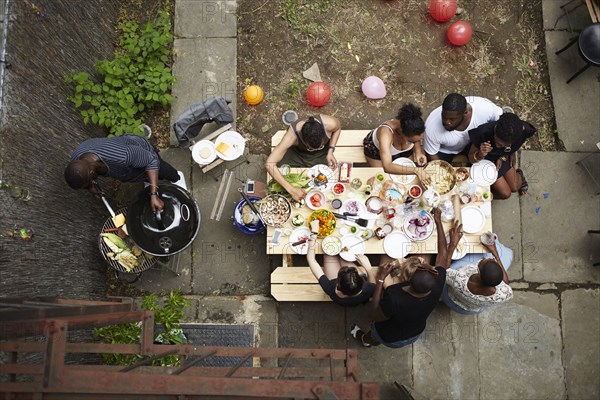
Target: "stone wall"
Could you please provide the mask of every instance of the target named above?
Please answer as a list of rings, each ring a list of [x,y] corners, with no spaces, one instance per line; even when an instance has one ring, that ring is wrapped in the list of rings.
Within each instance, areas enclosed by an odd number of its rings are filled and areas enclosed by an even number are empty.
[[[116,35],[115,29],[120,0],[63,0],[41,1],[44,16],[37,15],[31,7],[32,2],[11,1],[7,51],[7,60],[10,65],[7,71],[3,105],[4,117],[0,134],[0,178],[29,189],[32,197],[29,202],[15,201],[5,192],[0,193],[0,295],[57,295],[70,298],[102,298],[106,291],[106,267],[98,252],[97,237],[103,223],[108,214],[100,202],[84,191],[74,191],[67,186],[63,178],[63,171],[70,154],[79,143],[91,137],[105,134],[84,124],[78,112],[67,99],[73,88],[63,80],[70,72],[84,70],[92,73],[95,60],[111,57]],[[8,237],[5,232],[12,230],[13,224],[35,230],[35,236],[31,243]]]

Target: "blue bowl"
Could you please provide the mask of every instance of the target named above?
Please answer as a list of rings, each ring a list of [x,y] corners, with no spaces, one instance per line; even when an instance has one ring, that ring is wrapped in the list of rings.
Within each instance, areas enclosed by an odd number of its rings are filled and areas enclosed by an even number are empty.
[[[234,211],[234,215],[233,217],[234,221],[234,225],[242,232],[246,234],[255,234],[263,232],[267,228],[260,221],[255,224],[244,224],[242,220],[242,209],[246,202],[243,198],[237,205]],[[249,198],[253,204],[261,199],[261,197],[255,196],[249,196]]]

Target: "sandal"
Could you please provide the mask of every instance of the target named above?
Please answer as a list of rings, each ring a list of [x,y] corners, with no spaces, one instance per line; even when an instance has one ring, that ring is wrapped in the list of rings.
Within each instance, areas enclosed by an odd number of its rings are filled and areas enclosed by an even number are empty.
[[[371,345],[367,343],[363,342],[364,333],[357,324],[352,324],[351,327],[350,333],[354,339],[355,339],[361,342],[361,344],[365,347],[371,347]],[[358,335],[359,336],[359,331],[361,334],[359,339]]]
[[[522,184],[518,190],[519,195],[522,195],[520,196],[527,194],[528,190],[528,183],[526,179],[522,170],[522,169],[519,168],[515,171],[521,176],[522,182]]]

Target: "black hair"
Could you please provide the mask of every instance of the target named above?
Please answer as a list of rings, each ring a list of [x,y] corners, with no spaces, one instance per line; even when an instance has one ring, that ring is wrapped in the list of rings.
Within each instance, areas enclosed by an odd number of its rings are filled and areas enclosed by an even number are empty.
[[[426,270],[417,270],[413,275],[410,281],[410,285],[416,292],[421,293],[425,293],[431,290],[435,287],[436,283],[436,279],[434,275],[430,272]]]
[[[467,103],[466,99],[463,95],[456,93],[449,93],[445,98],[442,105],[442,109],[446,111],[459,112],[457,113],[463,114],[467,109]]]
[[[424,132],[425,128],[424,122],[422,118],[422,113],[420,108],[410,103],[407,103],[401,107],[396,118],[400,121],[401,128],[404,135],[409,137],[421,134]]]
[[[515,114],[511,113],[504,113],[500,115],[500,116],[496,124],[495,129],[495,133],[499,139],[508,141],[512,143],[513,139],[518,136],[523,126],[522,122],[519,117]]]
[[[483,284],[487,286],[494,287],[501,283],[503,279],[503,271],[501,266],[497,262],[493,261],[489,261],[482,265],[482,267],[480,270],[480,277]]]
[[[69,163],[66,167],[64,173],[64,177],[66,182],[71,188],[76,189],[80,189],[88,185],[90,181],[88,174],[85,162],[81,160],[74,160]]]
[[[321,147],[323,138],[323,126],[315,118],[311,116],[303,125],[301,131],[302,135],[302,139],[309,147],[313,148],[317,148]]]
[[[339,290],[344,294],[348,296],[354,296],[358,294],[362,289],[364,282],[363,278],[359,274],[356,268],[346,267],[342,267],[338,273],[337,281]]]

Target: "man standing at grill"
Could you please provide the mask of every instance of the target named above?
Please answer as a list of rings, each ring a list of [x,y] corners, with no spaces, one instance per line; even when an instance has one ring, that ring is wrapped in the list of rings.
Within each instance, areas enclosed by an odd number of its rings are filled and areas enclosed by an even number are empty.
[[[67,183],[73,189],[86,189],[96,196],[100,196],[100,192],[93,183],[98,176],[108,176],[124,182],[148,182],[150,201],[152,211],[162,210],[164,205],[159,196],[158,180],[167,180],[179,185],[184,175],[159,157],[157,150],[144,138],[130,133],[115,137],[89,139],[80,144],[71,156],[71,160],[65,169],[64,176]]]

